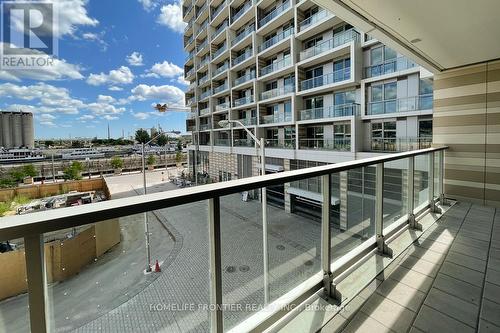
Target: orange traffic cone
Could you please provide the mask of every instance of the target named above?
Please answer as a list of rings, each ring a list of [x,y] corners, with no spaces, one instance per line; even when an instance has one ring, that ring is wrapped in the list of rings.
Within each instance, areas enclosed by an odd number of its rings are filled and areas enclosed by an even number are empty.
[[[155,268],[155,272],[161,272],[161,270],[158,260],[156,260]]]

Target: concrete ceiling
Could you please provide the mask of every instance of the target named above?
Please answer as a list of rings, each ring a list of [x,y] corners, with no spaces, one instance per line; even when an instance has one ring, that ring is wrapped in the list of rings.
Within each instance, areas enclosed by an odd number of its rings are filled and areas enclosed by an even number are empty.
[[[438,72],[449,69],[500,58],[500,0],[312,0],[319,5],[331,11],[341,18],[416,61],[423,66],[434,72]]]

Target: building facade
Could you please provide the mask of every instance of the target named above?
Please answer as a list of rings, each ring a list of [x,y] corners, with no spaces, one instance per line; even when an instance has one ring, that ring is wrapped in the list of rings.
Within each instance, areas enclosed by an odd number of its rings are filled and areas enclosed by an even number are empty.
[[[336,163],[385,153],[428,147],[432,141],[433,80],[432,74],[396,52],[308,0],[210,1],[185,0],[183,4],[183,17],[187,24],[184,34],[184,43],[186,54],[185,77],[190,83],[186,93],[186,105],[193,109],[187,120],[187,130],[192,133],[193,145],[189,147],[190,171],[206,174],[215,181],[259,175],[258,148],[242,127],[232,124],[229,128],[218,125],[221,120],[238,120],[259,138],[264,138],[266,146],[266,172],[275,172],[313,166],[325,163]],[[311,197],[320,190],[309,184],[299,184],[296,193]],[[279,189],[286,207],[293,189]]]
[[[34,133],[33,114],[28,112],[8,112],[0,111],[0,146],[6,149],[23,147],[32,148],[34,147]]]

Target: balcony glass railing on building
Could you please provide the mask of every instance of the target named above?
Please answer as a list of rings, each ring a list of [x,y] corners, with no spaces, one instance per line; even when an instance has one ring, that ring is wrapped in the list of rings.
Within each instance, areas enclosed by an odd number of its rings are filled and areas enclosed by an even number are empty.
[[[214,141],[214,145],[217,146],[230,146],[230,140],[226,138],[215,138]]]
[[[251,126],[256,125],[256,117],[250,117],[252,118],[247,118],[239,119],[237,120],[245,126]],[[236,127],[241,127],[240,125],[235,123],[233,126]]]
[[[247,11],[252,7],[252,1],[247,1],[244,5],[238,12],[233,15],[232,22],[233,23],[237,20]]]
[[[192,68],[190,70],[186,72],[185,78],[192,76],[195,72],[195,70],[196,69]]]
[[[217,104],[215,107],[215,111],[221,111],[226,110],[230,108],[230,104],[229,102],[225,102],[223,103]]]
[[[432,136],[426,137],[418,137],[388,138],[380,138],[372,137],[371,142],[371,151],[395,152],[399,152],[430,148],[432,144]]]
[[[233,146],[236,147],[254,147],[255,145],[255,141],[252,139],[234,139],[233,142]]]
[[[236,86],[242,84],[251,80],[255,79],[255,72],[253,71],[240,77],[234,80],[234,86]]]
[[[292,116],[291,112],[276,112],[275,114],[269,115],[261,116],[260,123],[263,124],[270,124],[277,123],[288,122],[292,121]]]
[[[277,88],[262,92],[260,95],[260,100],[264,100],[277,97],[282,96],[286,94],[293,93],[295,90],[295,86],[292,84],[279,88]]]
[[[207,1],[198,9],[196,17],[197,18],[207,9],[208,1]]]
[[[289,8],[290,8],[290,1],[288,0],[277,7],[262,18],[259,22],[259,27],[262,27],[278,16]]]
[[[244,106],[242,105],[250,104],[254,102],[254,97],[255,96],[251,95],[249,96],[248,96],[234,100],[233,105],[235,107]]]
[[[200,95],[200,100],[202,100],[209,97],[210,95],[211,97],[211,92],[212,91],[208,90],[204,92]]]
[[[205,48],[208,44],[208,39],[205,39],[205,41],[201,43],[201,44],[197,46],[197,53],[198,53]]]
[[[269,39],[263,42],[259,47],[259,52],[261,52],[267,49],[283,40],[292,35],[293,35],[294,28],[292,27],[291,27],[281,32]]]
[[[190,13],[193,8],[193,6],[191,3],[188,7],[184,7],[184,12],[183,17],[185,17]]]
[[[203,85],[205,83],[209,81],[209,75],[207,75],[203,76],[203,77],[199,79],[198,83],[199,85]]]
[[[223,45],[223,46],[219,48],[219,49],[215,51],[212,57],[214,59],[218,57],[220,55],[227,50],[227,45]]]
[[[200,109],[200,114],[201,116],[206,115],[210,113],[210,108],[208,107],[206,108]]]
[[[413,68],[418,66],[417,64],[405,57],[401,56],[390,60],[385,61],[384,63],[370,66],[364,69],[364,77],[367,78],[388,74]]]
[[[229,63],[227,61],[220,67],[215,69],[213,76],[217,76],[218,75],[229,68]]]
[[[301,31],[309,27],[323,19],[329,16],[334,16],[330,12],[324,9],[320,9],[319,11],[305,19],[299,23],[299,31]]]
[[[325,150],[346,151],[350,151],[351,147],[351,138],[340,138],[324,139],[299,139],[299,149],[308,149]]]
[[[201,131],[210,130],[212,128],[211,124],[207,123],[209,124],[200,124],[200,129]]]
[[[223,84],[213,89],[213,94],[216,94],[220,92],[224,91],[228,89],[228,84],[226,83]]]
[[[331,84],[342,81],[349,80],[351,75],[351,68],[344,68],[331,73],[304,80],[301,83],[301,91],[307,90]]]
[[[227,2],[227,0],[225,0],[216,8],[212,11],[211,18],[212,20],[216,18],[222,11],[226,6]]]
[[[432,110],[433,106],[433,94],[429,94],[425,95],[415,96],[410,97],[388,100],[376,102],[369,102],[367,106],[367,115],[374,115],[416,111],[425,110]]]
[[[197,113],[195,112],[190,112],[187,117],[188,119],[192,119],[196,117],[197,115]]]
[[[232,46],[236,45],[236,44],[255,31],[255,29],[254,25],[250,25],[252,26],[249,26],[238,34],[235,38],[235,39],[232,40],[231,45]]]
[[[360,116],[360,104],[354,103],[348,103],[346,104],[337,105],[326,107],[322,107],[307,109],[300,111],[300,120],[308,120],[317,119],[330,118],[350,116]]]
[[[203,67],[209,63],[210,59],[209,57],[204,58],[206,59],[201,60],[197,67],[197,69],[199,69]]]
[[[339,46],[350,42],[354,40],[359,41],[360,35],[358,32],[353,29],[349,29],[349,30],[336,34],[333,38],[320,42],[314,46],[300,52],[300,59],[301,61],[317,55],[331,50]]]
[[[265,142],[265,146],[271,148],[276,148],[291,149],[295,149],[295,141],[294,137],[289,139],[266,139]]]
[[[275,72],[291,65],[292,61],[291,56],[287,56],[282,59],[264,67],[260,69],[260,75],[262,76]]]
[[[185,60],[186,62],[190,60],[194,57],[195,52],[194,50],[190,52],[186,55]]]
[[[191,35],[189,39],[185,42],[185,47],[190,44],[194,41],[194,35]]]
[[[228,22],[226,21],[215,30],[214,34],[211,39],[213,40],[214,39],[228,27]]]
[[[234,66],[252,57],[252,53],[253,53],[251,49],[249,49],[245,51],[245,52],[234,59],[232,61],[232,65]]]

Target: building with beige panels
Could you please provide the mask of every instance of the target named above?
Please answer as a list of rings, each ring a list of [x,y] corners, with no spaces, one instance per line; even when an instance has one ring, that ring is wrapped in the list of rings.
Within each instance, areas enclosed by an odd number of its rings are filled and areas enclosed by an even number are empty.
[[[224,129],[218,124],[222,120],[238,120],[259,138],[264,138],[266,146],[266,172],[277,172],[368,157],[376,154],[428,147],[432,139],[433,78],[431,73],[309,0],[262,1],[214,1],[188,0],[183,2],[183,16],[187,25],[184,35],[184,43],[186,52],[185,77],[190,83],[186,96],[186,105],[193,109],[187,120],[187,129],[193,135],[193,145],[189,148],[190,172],[206,174],[216,181],[221,181],[258,175],[260,171],[258,157],[259,152],[254,142],[242,127],[235,125]],[[276,195],[276,202],[286,207],[290,205],[290,195],[315,202],[320,188],[312,181],[270,190]]]

